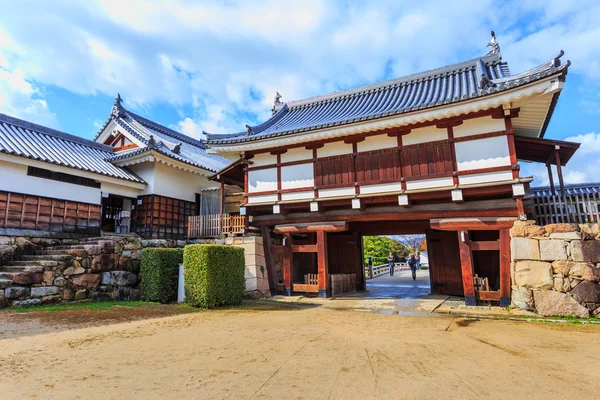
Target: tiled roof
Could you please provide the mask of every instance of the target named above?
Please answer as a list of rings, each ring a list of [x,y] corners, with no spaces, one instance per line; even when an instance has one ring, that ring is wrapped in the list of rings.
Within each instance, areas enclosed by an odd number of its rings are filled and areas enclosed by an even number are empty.
[[[565,189],[565,196],[577,196],[586,194],[589,195],[600,196],[600,184],[596,183],[584,183],[580,184],[568,184],[564,185]],[[534,197],[547,197],[552,195],[551,186],[544,186],[542,187],[533,187],[528,190]],[[555,184],[555,190],[558,194],[559,190],[559,186]]]
[[[201,168],[209,171],[216,172],[228,165],[230,161],[220,156],[206,153],[206,145],[202,141],[195,139],[149,120],[123,108],[119,97],[115,104],[111,116],[96,138],[100,135],[108,123],[113,119],[123,129],[147,146],[129,151],[120,152],[111,156],[110,161],[115,161],[124,159],[147,151],[154,150],[164,155],[193,166]]]
[[[233,134],[207,134],[207,145],[245,142],[292,134],[352,123],[427,109],[487,96],[521,86],[561,71],[565,74],[570,62],[562,65],[559,59],[563,53],[537,68],[512,76],[507,63],[502,61],[499,53],[492,52],[482,57],[425,72],[366,86],[316,97],[286,103],[268,120],[260,125],[249,127],[246,131]]]
[[[111,164],[107,159],[112,156],[112,148],[105,145],[12,117],[0,113],[0,153],[8,154],[40,161],[75,169],[94,173],[135,182],[144,183],[141,179],[126,169]]]

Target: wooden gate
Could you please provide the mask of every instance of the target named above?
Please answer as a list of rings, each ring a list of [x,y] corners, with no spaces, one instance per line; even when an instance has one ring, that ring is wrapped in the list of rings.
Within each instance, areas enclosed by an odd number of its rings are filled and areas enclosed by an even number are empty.
[[[456,232],[448,231],[441,231],[427,230],[427,242],[430,270],[430,274],[432,293],[436,294],[457,295],[461,296],[464,295],[458,239]]]

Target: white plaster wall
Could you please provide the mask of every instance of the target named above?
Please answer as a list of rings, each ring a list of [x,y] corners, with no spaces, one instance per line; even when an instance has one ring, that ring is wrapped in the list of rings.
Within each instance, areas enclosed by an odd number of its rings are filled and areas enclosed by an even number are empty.
[[[457,161],[457,168],[459,171],[510,165],[510,157],[507,138],[506,136],[499,136],[469,141],[455,143],[455,150]]]
[[[248,172],[248,193],[266,191],[277,190],[277,168],[270,168],[268,169],[254,170]]]
[[[293,200],[300,200],[313,199],[314,197],[314,191],[310,191],[302,192],[282,193],[281,196],[282,201]]]
[[[248,203],[251,204],[267,202],[275,202],[279,199],[278,198],[277,194],[273,194],[269,195],[264,195],[248,196]]]
[[[251,166],[260,166],[276,164],[277,162],[277,157],[276,155],[272,155],[269,153],[259,153],[254,156],[250,161],[252,162]]]
[[[355,191],[354,187],[349,187],[351,188],[343,188],[327,189],[323,189],[318,191],[319,198],[332,197],[345,196],[354,195]]]
[[[0,161],[0,190],[67,200],[95,204],[100,204],[101,200],[101,190],[97,188],[93,188],[47,179],[29,176],[27,174],[27,166],[3,161]],[[74,170],[70,173],[75,174],[78,172]],[[49,164],[47,169],[52,169]]]
[[[317,156],[321,158],[326,157],[347,154],[352,154],[352,144],[347,144],[342,141],[338,141],[340,142],[335,142],[327,143],[321,148],[317,149]]]
[[[422,143],[443,140],[448,139],[448,134],[446,128],[442,129],[433,126],[421,128],[413,129],[409,134],[402,136],[402,141],[403,145],[409,145]]]
[[[121,185],[113,184],[115,183],[101,182],[101,191],[107,193],[126,197],[135,198],[145,192],[141,189],[137,189]]]
[[[453,128],[454,137],[456,138],[492,132],[502,131],[506,130],[506,127],[504,119],[494,119],[490,116],[484,117],[464,120],[462,124]]]
[[[370,136],[366,137],[364,141],[357,143],[357,148],[358,152],[361,152],[374,150],[385,149],[389,148],[396,147],[398,142],[396,137],[390,137],[386,135],[379,135],[375,136]]]
[[[305,160],[311,160],[313,157],[312,150],[308,150],[303,147],[298,148],[291,148],[285,153],[281,154],[281,162],[289,162]]]
[[[389,183],[391,184],[386,184],[368,185],[360,186],[360,194],[366,194],[383,193],[400,191],[402,190],[401,183]]]
[[[431,189],[435,188],[448,187],[453,185],[453,181],[452,177],[446,177],[442,178],[430,179],[410,181],[406,182],[407,191],[408,190]]]
[[[464,185],[476,184],[481,183],[499,182],[506,181],[512,181],[512,171],[502,171],[500,172],[489,173],[481,174],[465,175],[459,177],[459,184]]]
[[[281,178],[282,182],[281,185],[282,189],[290,189],[308,187],[314,187],[314,173],[313,164],[301,164],[297,165],[287,166],[281,167]]]
[[[142,194],[153,194],[154,192],[155,170],[154,172],[155,162],[145,162],[143,163],[137,164],[129,166],[128,168],[146,182],[146,188],[142,192]]]

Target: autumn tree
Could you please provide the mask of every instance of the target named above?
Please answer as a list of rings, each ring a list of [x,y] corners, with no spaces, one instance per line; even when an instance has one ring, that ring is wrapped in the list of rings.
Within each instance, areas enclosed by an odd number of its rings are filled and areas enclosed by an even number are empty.
[[[390,250],[398,257],[407,257],[408,252],[404,245],[398,241],[390,237],[384,236],[365,236],[363,242],[365,263],[369,262],[367,257],[371,257],[373,265],[378,265],[386,263]]]

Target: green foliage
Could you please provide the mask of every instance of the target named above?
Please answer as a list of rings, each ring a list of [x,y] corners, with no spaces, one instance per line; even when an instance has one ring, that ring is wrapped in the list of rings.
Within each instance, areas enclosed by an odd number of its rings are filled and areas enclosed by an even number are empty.
[[[408,250],[398,241],[386,236],[365,236],[363,241],[365,264],[368,262],[368,257],[371,256],[373,265],[378,265],[387,263],[387,258],[390,250],[399,258],[408,256]]]
[[[217,306],[232,305],[238,305],[242,303],[245,287],[245,263],[244,252],[242,248],[224,245],[210,245],[200,244],[186,246],[184,252],[184,273],[186,302],[195,307],[206,308],[213,308]]]
[[[141,283],[141,299],[145,301],[157,301],[163,304],[177,300],[179,266],[183,261],[183,249],[157,248],[147,248],[142,250],[141,267],[140,273]]]

